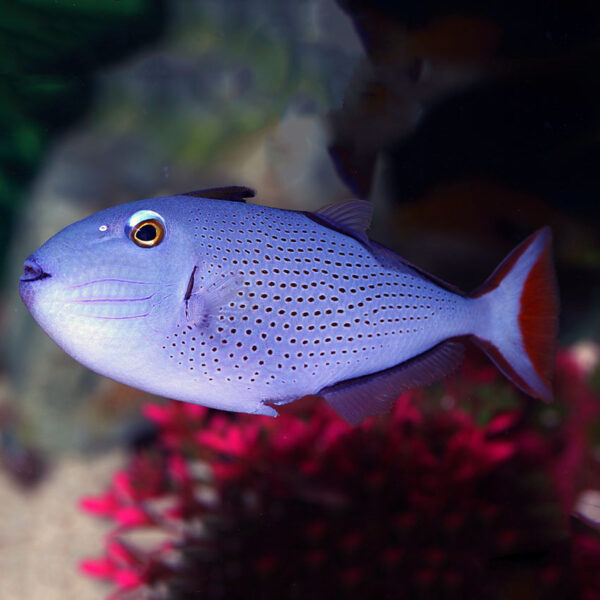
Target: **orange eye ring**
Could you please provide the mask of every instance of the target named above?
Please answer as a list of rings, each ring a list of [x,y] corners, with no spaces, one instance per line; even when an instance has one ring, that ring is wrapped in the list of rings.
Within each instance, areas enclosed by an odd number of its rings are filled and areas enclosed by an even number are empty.
[[[142,210],[133,214],[128,221],[125,228],[127,235],[131,241],[141,248],[150,248],[158,245],[164,240],[166,228],[164,220],[161,215],[153,211],[147,210]]]
[[[141,222],[132,228],[130,236],[133,242],[140,247],[154,247],[160,244],[164,238],[164,227],[162,223],[155,219],[149,219]]]

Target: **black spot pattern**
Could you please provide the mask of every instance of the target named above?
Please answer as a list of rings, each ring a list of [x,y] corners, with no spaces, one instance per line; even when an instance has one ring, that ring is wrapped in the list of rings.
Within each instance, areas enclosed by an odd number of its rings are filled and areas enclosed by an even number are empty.
[[[216,274],[238,279],[241,285],[211,318],[210,326],[194,328],[182,320],[166,337],[163,348],[168,358],[199,381],[233,385],[237,389],[260,390],[263,397],[276,399],[316,392],[325,385],[387,368],[420,353],[446,337],[456,319],[465,319],[464,299],[438,286],[406,267],[385,268],[368,248],[352,238],[318,224],[301,214],[258,206],[219,202],[212,211],[190,210],[189,225],[194,241],[200,286]]]

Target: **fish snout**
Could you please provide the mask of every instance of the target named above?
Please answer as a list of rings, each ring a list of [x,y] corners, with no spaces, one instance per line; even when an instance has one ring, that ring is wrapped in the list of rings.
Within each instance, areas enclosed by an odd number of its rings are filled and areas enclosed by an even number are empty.
[[[20,278],[20,282],[31,282],[51,277],[51,274],[44,271],[44,270],[33,257],[29,256],[25,261],[23,268],[23,273]]]

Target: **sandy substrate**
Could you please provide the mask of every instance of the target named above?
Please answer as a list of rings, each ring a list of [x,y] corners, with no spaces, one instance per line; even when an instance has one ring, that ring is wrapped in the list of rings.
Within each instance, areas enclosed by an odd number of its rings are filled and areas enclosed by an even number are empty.
[[[116,453],[91,460],[86,457],[68,457],[61,460],[42,484],[32,492],[20,491],[4,473],[0,474],[0,598],[4,600],[52,600],[57,599],[100,600],[109,594],[110,588],[79,574],[77,566],[81,558],[101,555],[103,535],[108,529],[108,523],[81,512],[78,507],[80,497],[101,492],[117,468],[123,464],[123,456]]]

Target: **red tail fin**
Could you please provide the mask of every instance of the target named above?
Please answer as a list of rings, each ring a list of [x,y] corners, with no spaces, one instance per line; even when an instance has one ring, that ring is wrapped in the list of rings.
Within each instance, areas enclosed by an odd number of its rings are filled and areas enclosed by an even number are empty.
[[[548,401],[552,399],[551,385],[555,353],[558,324],[558,293],[551,252],[551,233],[549,228],[544,228],[535,233],[519,245],[501,264],[483,286],[473,293],[472,297],[477,298],[488,317],[481,325],[476,334],[476,341],[497,365],[503,373],[525,392],[535,397]]]

